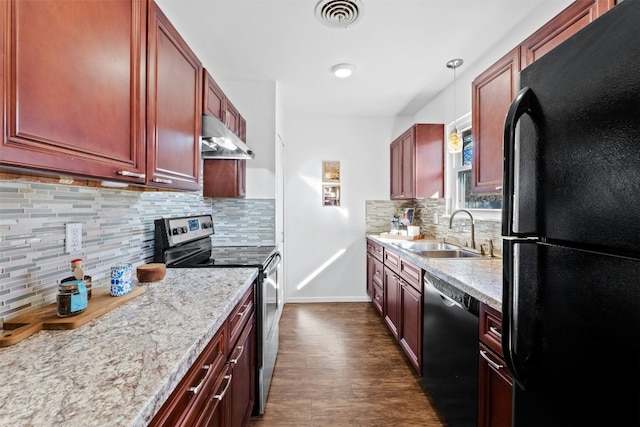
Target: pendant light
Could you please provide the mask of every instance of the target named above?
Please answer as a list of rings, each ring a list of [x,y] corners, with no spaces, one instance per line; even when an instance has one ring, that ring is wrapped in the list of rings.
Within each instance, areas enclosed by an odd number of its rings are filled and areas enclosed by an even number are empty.
[[[446,63],[447,68],[453,69],[454,75],[453,91],[454,93],[454,126],[448,138],[448,151],[451,153],[458,153],[462,151],[462,137],[460,133],[457,129],[456,122],[457,113],[456,112],[456,69],[463,64],[463,59],[453,59]]]

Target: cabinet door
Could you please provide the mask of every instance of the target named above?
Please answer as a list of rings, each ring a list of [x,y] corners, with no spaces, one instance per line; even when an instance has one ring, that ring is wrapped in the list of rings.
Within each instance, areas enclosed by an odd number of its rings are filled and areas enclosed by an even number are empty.
[[[519,46],[511,51],[474,80],[472,84],[472,129],[474,142],[473,169],[473,193],[500,193],[502,189],[503,157],[503,144],[504,122],[507,111],[519,88],[520,52]]]
[[[398,339],[398,327],[400,319],[401,280],[397,274],[391,270],[385,267],[384,270],[384,319],[387,325],[396,339]]]
[[[523,68],[529,65],[547,53],[586,26],[598,17],[616,5],[614,0],[589,0],[587,1],[577,1],[573,3],[550,21],[529,37],[521,44],[522,66]]]
[[[369,297],[373,298],[373,279],[374,271],[375,267],[373,262],[374,258],[371,253],[367,252],[366,265],[367,269],[366,286],[366,292]]]
[[[214,80],[212,76],[205,70],[203,70],[204,85],[203,102],[203,110],[204,114],[215,116],[223,123],[225,123],[226,101],[227,103],[226,97],[221,89]]]
[[[390,149],[390,199],[401,199],[402,177],[402,162],[401,141],[398,139],[391,144]]]
[[[400,344],[417,372],[421,375],[422,369],[422,314],[423,308],[422,293],[417,291],[409,284],[403,284],[401,288],[401,315],[399,339]]]
[[[480,342],[479,375],[479,403],[478,426],[483,427],[510,427],[512,415],[512,393],[513,381],[505,365],[504,361]]]
[[[206,197],[217,197],[242,198],[246,196],[245,184],[246,182],[246,160],[220,159],[205,159],[203,163],[203,195]]]
[[[159,8],[153,2],[152,11],[149,15],[147,95],[147,184],[160,187],[189,190],[199,190],[201,114],[202,110],[202,65]]]
[[[2,44],[4,63],[0,72],[5,90],[0,108],[3,117],[7,119],[0,151],[0,164],[68,174],[144,183],[145,153],[144,127],[145,111],[146,2],[134,0],[56,1],[11,1],[0,2],[2,25]]]
[[[413,127],[409,132],[405,133],[401,138],[401,171],[400,175],[401,179],[401,193],[400,197],[404,199],[410,199],[415,198],[415,159],[414,155],[415,139],[415,131]]]
[[[227,100],[226,119],[226,125],[232,132],[238,136],[240,136],[240,115],[238,111],[229,100]]]
[[[242,141],[246,143],[246,128],[247,126],[246,121],[241,115],[239,118],[239,135],[238,135]]]
[[[255,397],[255,329],[254,325],[256,316],[252,316],[237,344],[232,351],[229,361],[232,368],[232,383],[230,391],[230,426],[243,426],[247,425],[252,411]]]

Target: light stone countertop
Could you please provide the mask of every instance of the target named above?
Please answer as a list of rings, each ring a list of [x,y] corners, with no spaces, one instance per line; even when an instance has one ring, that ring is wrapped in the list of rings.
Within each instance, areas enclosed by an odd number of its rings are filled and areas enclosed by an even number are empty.
[[[371,238],[392,252],[397,254],[439,278],[449,283],[480,301],[501,312],[502,308],[502,258],[492,257],[455,259],[437,258],[427,258],[411,252],[391,243],[391,239],[381,238],[375,234],[367,234],[366,238]],[[417,242],[430,240],[426,239]]]
[[[257,268],[203,268],[199,269],[168,269],[163,281],[141,284],[147,288],[144,294],[76,329],[64,331],[42,331],[12,346],[0,349],[0,426],[34,426],[39,427],[66,426],[146,426],[169,396],[186,372],[257,277]]]

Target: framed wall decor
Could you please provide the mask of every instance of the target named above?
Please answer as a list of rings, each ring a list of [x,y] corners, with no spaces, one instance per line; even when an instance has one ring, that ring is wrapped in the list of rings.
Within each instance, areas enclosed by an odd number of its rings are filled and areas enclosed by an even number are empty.
[[[322,161],[322,183],[340,183],[340,161]]]
[[[323,185],[323,206],[340,206],[341,192],[340,185]]]
[[[340,161],[322,161],[322,195],[323,199],[322,206],[340,206],[341,197],[340,178]]]

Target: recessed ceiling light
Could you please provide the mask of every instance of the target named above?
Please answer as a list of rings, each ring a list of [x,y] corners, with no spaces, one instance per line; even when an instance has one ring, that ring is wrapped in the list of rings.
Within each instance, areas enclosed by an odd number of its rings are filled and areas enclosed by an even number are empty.
[[[339,78],[345,78],[350,76],[353,72],[354,68],[353,66],[349,64],[343,63],[344,64],[339,64],[332,67],[332,70],[335,76]]]

